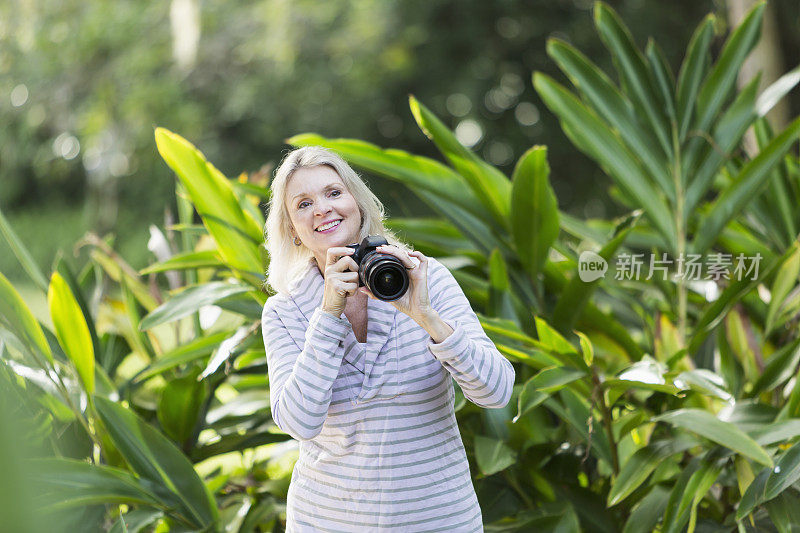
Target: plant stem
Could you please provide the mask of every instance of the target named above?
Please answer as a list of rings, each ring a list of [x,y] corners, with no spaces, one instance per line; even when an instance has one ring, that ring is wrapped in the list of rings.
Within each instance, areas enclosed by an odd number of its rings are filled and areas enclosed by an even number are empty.
[[[685,193],[682,181],[680,150],[678,139],[677,125],[673,124],[672,130],[674,159],[673,164],[673,180],[675,189],[676,207],[676,214],[675,218],[677,241],[677,252],[678,260],[684,261],[686,252],[686,222],[684,213],[685,205]],[[687,312],[687,287],[683,272],[681,272],[677,279],[678,302],[678,330],[682,348],[686,346]]]
[[[593,395],[596,404],[599,408],[601,413],[604,427],[607,434],[611,450],[613,471],[616,477],[620,472],[618,447],[613,434],[612,419],[612,415],[610,410],[606,403],[602,387],[601,382],[594,366],[592,368],[592,378],[594,386]]]

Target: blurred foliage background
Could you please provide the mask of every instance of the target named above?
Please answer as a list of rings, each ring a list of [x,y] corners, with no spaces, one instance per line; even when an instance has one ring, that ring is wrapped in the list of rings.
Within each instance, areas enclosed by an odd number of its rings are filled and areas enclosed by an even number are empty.
[[[130,2],[101,0],[16,0],[0,3],[0,205],[40,265],[47,270],[59,248],[72,260],[72,246],[87,230],[117,235],[116,248],[138,269],[147,263],[148,223],[164,224],[165,208],[174,213],[173,179],[153,146],[153,127],[160,124],[189,138],[229,176],[273,168],[288,148],[283,140],[296,133],[313,131],[328,137],[352,137],[433,157],[436,152],[414,123],[407,104],[408,93],[417,96],[457,132],[459,139],[509,175],[518,156],[535,143],[547,144],[559,208],[582,217],[612,215],[605,178],[595,164],[575,152],[531,86],[531,71],[538,70],[563,79],[545,53],[545,40],[553,35],[572,43],[603,68],[611,65],[591,25],[591,0],[411,1],[368,0],[324,2],[300,0]],[[630,0],[609,2],[629,24],[639,44],[651,36],[662,44],[668,60],[676,70],[691,31],[707,12],[717,12],[717,34],[727,31],[729,5],[706,0]],[[793,0],[771,2],[784,72],[800,62],[800,5]],[[399,185],[374,179],[370,182],[393,216],[421,215],[424,207],[407,200]],[[13,282],[25,276],[3,242],[0,246],[0,268]],[[791,116],[800,110],[798,95],[791,95]]]

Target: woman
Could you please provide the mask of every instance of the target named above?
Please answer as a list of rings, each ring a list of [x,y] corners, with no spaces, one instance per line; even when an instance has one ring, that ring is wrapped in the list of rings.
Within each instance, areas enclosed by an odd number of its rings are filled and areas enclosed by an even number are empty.
[[[271,257],[267,280],[278,294],[268,299],[262,314],[262,328],[268,362],[272,416],[277,426],[300,442],[300,454],[294,469],[287,498],[287,531],[482,531],[482,519],[454,412],[453,376],[469,400],[482,407],[499,408],[508,404],[514,381],[514,369],[487,338],[469,304],[450,272],[439,262],[404,246],[383,225],[383,206],[342,158],[320,147],[304,147],[289,153],[275,173],[265,237]],[[359,289],[357,266],[347,245],[379,233],[391,243],[378,251],[397,257],[407,269],[410,285],[405,295],[392,303],[374,299],[366,288]]]

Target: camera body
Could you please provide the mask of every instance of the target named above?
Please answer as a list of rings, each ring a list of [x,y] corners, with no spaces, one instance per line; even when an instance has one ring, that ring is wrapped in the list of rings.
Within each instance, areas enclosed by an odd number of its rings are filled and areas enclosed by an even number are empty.
[[[387,245],[388,241],[381,235],[371,235],[364,238],[360,244],[350,244],[346,246],[355,250],[351,256],[358,266],[359,286],[366,286],[375,297],[384,301],[391,301],[396,300],[403,296],[409,287],[409,278],[405,267],[397,258],[389,254],[380,253],[376,251],[377,246]]]

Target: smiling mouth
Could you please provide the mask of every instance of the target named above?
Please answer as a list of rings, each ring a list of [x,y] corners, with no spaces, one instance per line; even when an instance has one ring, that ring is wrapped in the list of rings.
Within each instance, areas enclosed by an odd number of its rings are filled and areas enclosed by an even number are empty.
[[[342,219],[339,219],[322,225],[315,229],[316,232],[324,232],[328,230],[332,229],[336,227],[341,223]]]

